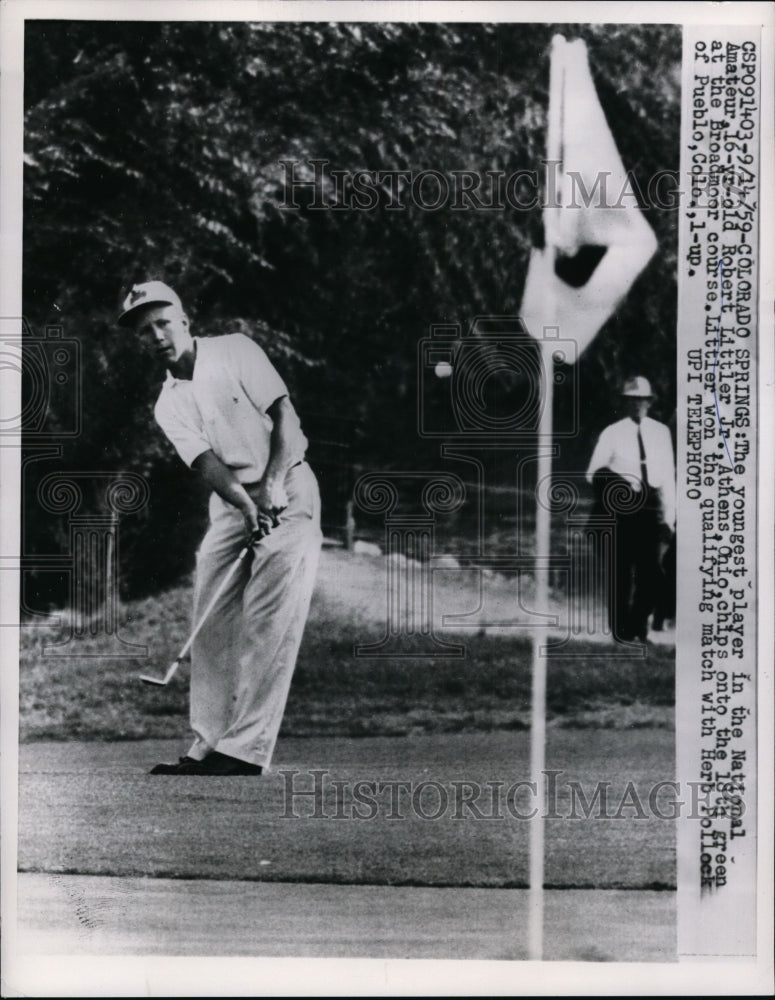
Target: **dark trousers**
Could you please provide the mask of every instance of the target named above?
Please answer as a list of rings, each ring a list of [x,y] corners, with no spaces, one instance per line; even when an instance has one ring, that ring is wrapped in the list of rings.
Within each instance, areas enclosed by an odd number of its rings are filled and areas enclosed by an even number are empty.
[[[660,587],[654,611],[653,630],[659,630],[663,628],[665,620],[675,618],[676,610],[676,536],[674,532],[661,561],[661,567],[664,585]]]
[[[627,641],[636,638],[646,641],[648,619],[658,600],[664,581],[660,563],[659,526],[657,513],[648,506],[631,514],[618,514],[614,528],[613,571],[609,577],[608,599],[610,627],[615,637]]]
[[[610,561],[605,568],[609,626],[614,636],[621,640],[646,639],[649,614],[654,610],[666,585],[660,562],[660,535],[661,505],[658,493],[649,490],[644,498],[633,492],[630,483],[607,468],[596,471],[593,481],[595,500],[591,522],[599,529],[607,522],[613,529]]]

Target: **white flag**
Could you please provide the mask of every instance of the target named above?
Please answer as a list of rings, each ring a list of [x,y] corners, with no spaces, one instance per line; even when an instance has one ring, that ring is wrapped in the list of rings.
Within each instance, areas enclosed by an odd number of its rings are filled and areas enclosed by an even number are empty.
[[[556,81],[550,93],[550,116],[556,123],[558,149],[551,150],[551,136],[548,160],[559,159],[559,168],[549,163],[544,225],[547,250],[532,250],[520,314],[528,330],[534,337],[541,338],[544,326],[557,326],[561,337],[576,340],[579,356],[615,310],[656,250],[657,239],[636,203],[632,189],[601,106],[591,77],[585,44],[581,39],[570,43],[556,35],[552,53],[552,77]]]

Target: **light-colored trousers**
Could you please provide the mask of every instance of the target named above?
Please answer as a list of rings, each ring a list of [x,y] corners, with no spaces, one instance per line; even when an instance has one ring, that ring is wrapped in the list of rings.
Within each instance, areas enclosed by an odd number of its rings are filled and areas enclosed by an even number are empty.
[[[280,516],[280,525],[254,546],[253,558],[247,557],[208,617],[192,647],[190,698],[191,725],[196,737],[187,755],[200,761],[211,749],[268,768],[282,720],[311,599],[322,539],[320,527],[320,500],[317,481],[306,461],[288,471],[285,483],[289,504]],[[243,547],[247,536],[243,515],[215,494],[210,498],[210,524],[197,556],[194,613],[196,623]]]

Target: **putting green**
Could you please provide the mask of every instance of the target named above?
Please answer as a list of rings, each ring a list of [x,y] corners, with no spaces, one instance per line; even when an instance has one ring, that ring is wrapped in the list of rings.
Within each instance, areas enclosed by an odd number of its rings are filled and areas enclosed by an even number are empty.
[[[458,959],[518,960],[527,958],[526,937],[528,892],[520,890],[323,885],[40,875],[19,875],[19,952],[29,954],[89,955],[294,956],[337,958]],[[572,961],[672,961],[675,956],[675,892],[550,890],[545,895],[545,959]]]
[[[284,740],[278,746],[272,773],[260,778],[151,777],[145,772],[156,761],[175,758],[183,747],[166,742],[25,744],[20,749],[19,870],[41,872],[320,883],[519,888],[527,885],[529,817],[537,802],[525,784],[529,778],[527,733],[430,734],[411,738]],[[546,886],[564,888],[671,888],[675,886],[675,824],[650,808],[649,797],[657,784],[674,776],[673,733],[661,730],[605,731],[551,729],[547,742],[547,767],[556,772],[551,814],[546,821]],[[595,791],[606,789],[605,809]]]

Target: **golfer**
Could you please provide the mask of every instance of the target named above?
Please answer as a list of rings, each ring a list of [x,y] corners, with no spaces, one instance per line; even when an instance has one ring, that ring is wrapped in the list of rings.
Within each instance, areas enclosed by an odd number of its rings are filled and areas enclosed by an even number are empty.
[[[133,327],[148,349],[167,368],[167,376],[155,407],[155,419],[180,456],[210,486],[209,526],[197,556],[193,620],[197,622],[248,540],[253,540],[252,558],[244,561],[204,623],[193,644],[191,654],[190,713],[194,742],[177,764],[158,764],[150,773],[172,775],[257,775],[270,765],[310,604],[321,544],[319,492],[315,476],[304,460],[307,443],[285,385],[261,348],[244,334],[194,338],[179,296],[163,282],[151,281],[134,286],[125,299],[118,324]]]
[[[620,395],[626,415],[603,430],[596,444],[587,472],[587,478],[596,488],[596,512],[615,516],[613,557],[608,580],[609,623],[614,637],[623,641],[647,640],[649,616],[656,606],[659,592],[664,583],[661,567],[661,558],[674,533],[676,511],[674,458],[671,435],[667,426],[646,416],[653,398],[650,384],[644,376],[627,379]],[[613,509],[607,498],[618,497],[619,501]]]

